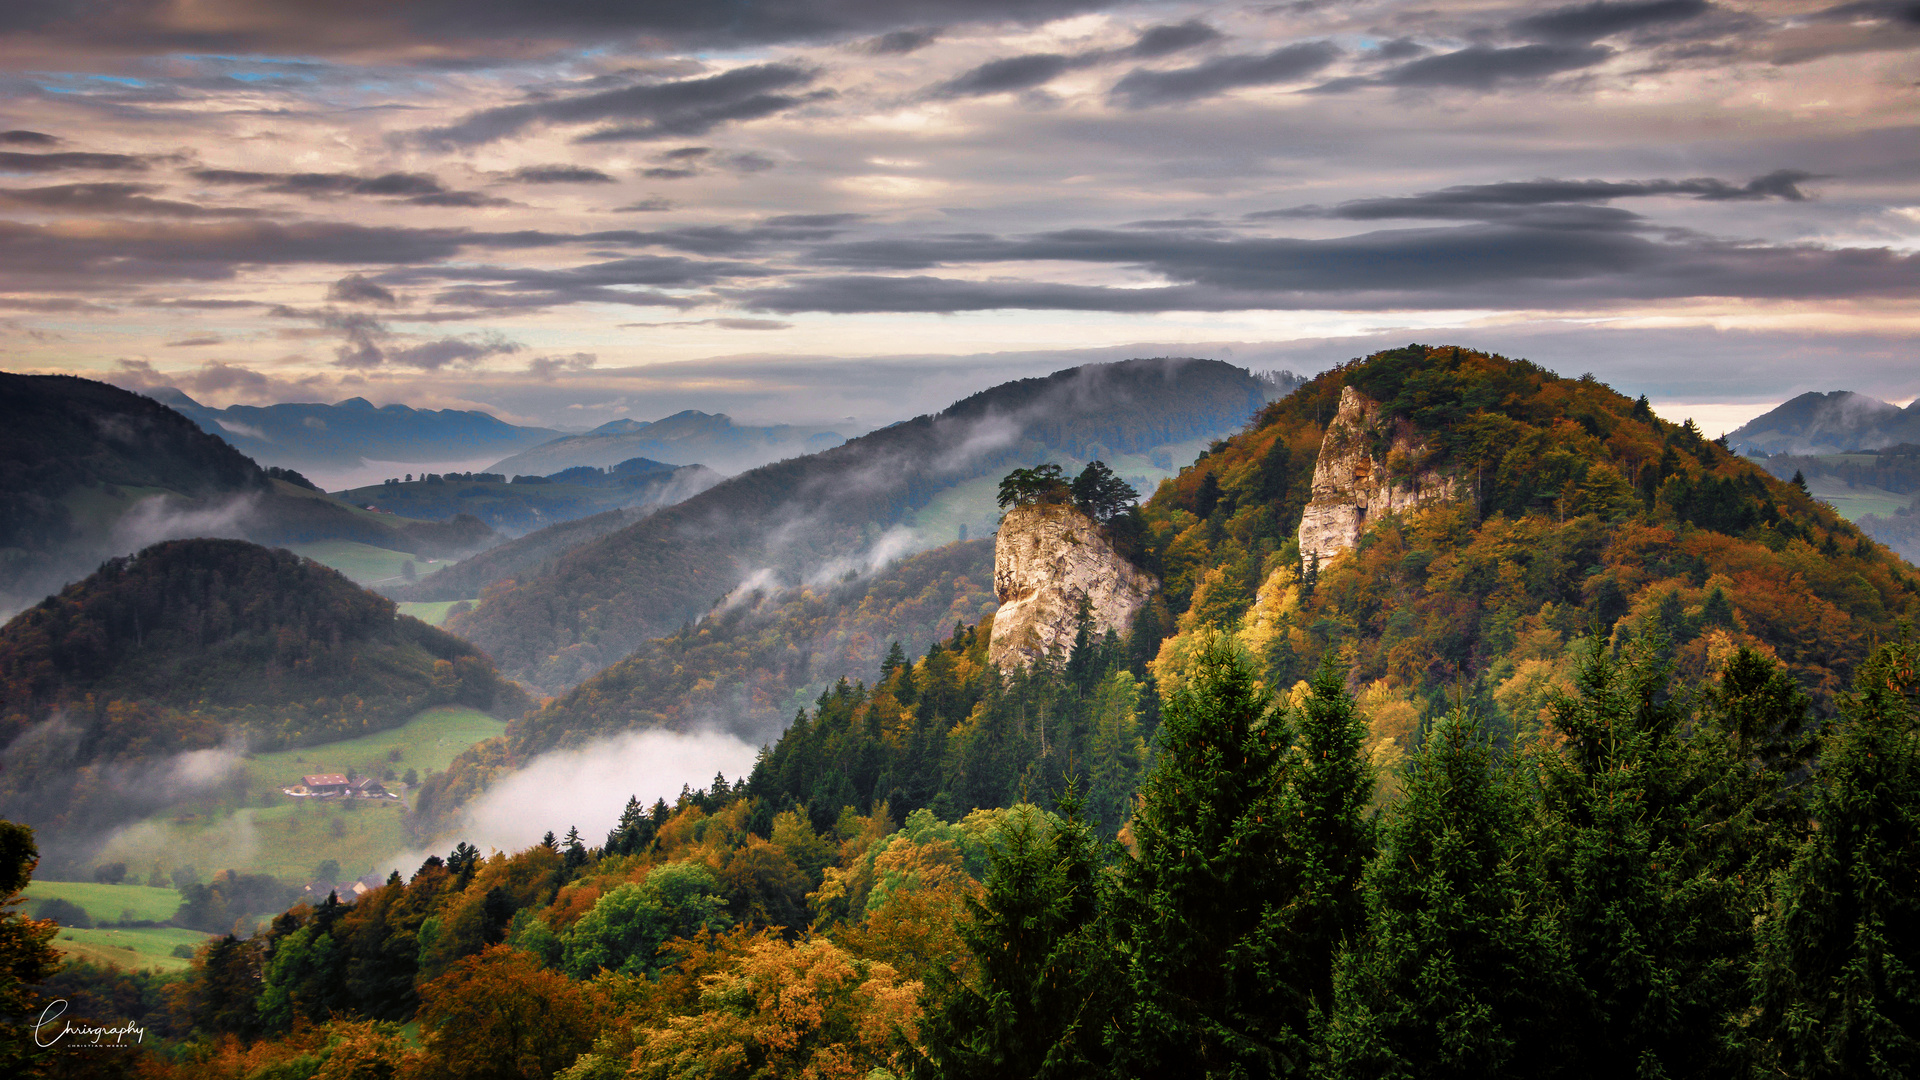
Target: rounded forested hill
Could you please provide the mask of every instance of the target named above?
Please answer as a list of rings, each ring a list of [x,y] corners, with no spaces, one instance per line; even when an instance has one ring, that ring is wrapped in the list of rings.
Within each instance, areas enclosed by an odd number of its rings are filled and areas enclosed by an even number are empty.
[[[1232,629],[1266,666],[1269,683],[1290,687],[1330,652],[1350,663],[1355,681],[1369,686],[1374,714],[1400,716],[1394,738],[1407,750],[1418,720],[1460,698],[1519,733],[1537,727],[1553,691],[1570,689],[1579,641],[1659,630],[1670,640],[1681,675],[1704,680],[1743,644],[1778,657],[1818,699],[1830,702],[1874,643],[1920,612],[1915,570],[1796,485],[1775,478],[1687,423],[1670,423],[1590,377],[1564,379],[1535,364],[1459,348],[1412,346],[1337,366],[1262,411],[1249,426],[1160,488],[1143,512],[1166,588],[1156,615],[1180,628],[1159,653],[1162,678],[1175,678],[1201,626]],[[1302,566],[1297,537],[1325,430],[1348,385],[1381,406],[1382,420],[1423,436],[1432,457],[1418,465],[1456,478],[1462,499],[1371,521],[1356,548],[1318,566]]]
[[[429,706],[456,703],[513,715],[525,709],[527,699],[475,649],[455,636],[398,613],[393,602],[362,589],[335,571],[287,552],[234,540],[201,539],[165,542],[105,564],[97,572],[16,617],[0,629],[0,745],[7,767],[0,775],[0,816],[38,822],[58,814],[58,807],[33,805],[46,784],[83,767],[210,748],[243,736],[255,747],[313,744],[392,727]]]

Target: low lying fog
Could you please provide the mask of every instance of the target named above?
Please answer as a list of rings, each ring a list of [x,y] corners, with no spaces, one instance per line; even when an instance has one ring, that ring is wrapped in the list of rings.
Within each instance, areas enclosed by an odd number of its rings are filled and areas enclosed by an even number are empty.
[[[616,824],[630,796],[637,796],[646,807],[661,797],[672,803],[685,784],[703,790],[710,786],[716,772],[723,772],[731,782],[745,776],[752,768],[759,748],[732,736],[715,732],[688,734],[648,731],[630,733],[594,742],[582,748],[548,753],[503,779],[469,807],[469,823],[445,839],[447,849],[462,838],[485,852],[492,848],[513,853],[539,842],[547,830],[560,837],[576,825],[588,847],[599,845]],[[428,854],[446,852],[429,850],[395,858],[394,867],[409,875]]]

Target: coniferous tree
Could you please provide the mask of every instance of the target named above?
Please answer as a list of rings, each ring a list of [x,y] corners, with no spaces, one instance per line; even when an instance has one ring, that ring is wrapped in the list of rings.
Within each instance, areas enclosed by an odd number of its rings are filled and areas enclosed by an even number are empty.
[[[1578,694],[1555,702],[1555,724],[1569,737],[1568,753],[1543,758],[1545,820],[1540,833],[1552,881],[1559,891],[1572,961],[1590,1002],[1586,1018],[1573,1033],[1578,1058],[1599,1075],[1725,1076],[1738,1071],[1732,1018],[1744,1001],[1746,972],[1751,962],[1755,885],[1717,842],[1729,827],[1722,793],[1733,765],[1712,739],[1683,740],[1684,708],[1668,695],[1673,672],[1658,634],[1632,642],[1618,658],[1596,637],[1577,677]]]
[[[1580,1063],[1570,1056],[1564,1029],[1581,996],[1543,875],[1526,847],[1530,796],[1511,759],[1502,760],[1469,716],[1460,710],[1438,722],[1407,771],[1401,800],[1389,814],[1381,855],[1368,869],[1364,885],[1369,917],[1366,935],[1339,963],[1335,1009],[1324,1040],[1332,1075],[1345,1077],[1534,1078],[1580,1075]]]
[[[1293,835],[1294,853],[1302,873],[1299,901],[1290,908],[1286,922],[1298,965],[1304,971],[1314,997],[1314,1009],[1322,1014],[1331,1007],[1334,960],[1339,948],[1358,933],[1366,920],[1360,880],[1377,847],[1377,822],[1370,808],[1374,785],[1372,770],[1361,753],[1366,728],[1345,685],[1345,674],[1329,654],[1310,685],[1310,692],[1295,722],[1299,762],[1292,786],[1297,822]]]
[[[1877,649],[1863,665],[1842,717],[1826,738],[1811,802],[1818,823],[1778,881],[1774,901],[1762,925],[1757,984],[1760,1012],[1752,1033],[1759,1075],[1803,1078],[1906,1077],[1920,1073],[1920,716],[1916,716],[1916,668],[1920,647],[1908,636]]]
[[[1127,960],[1129,1004],[1116,1040],[1120,1071],[1138,1076],[1300,1075],[1309,1066],[1310,1046],[1293,1020],[1310,1012],[1311,996],[1282,935],[1283,910],[1300,895],[1300,870],[1287,855],[1294,808],[1286,785],[1292,736],[1285,711],[1256,683],[1250,662],[1222,635],[1203,642],[1187,684],[1175,690],[1166,705],[1159,734],[1158,757],[1132,825],[1139,856],[1125,871],[1123,945]]]
[[[1070,787],[1060,801],[1060,817],[1026,803],[1011,810],[991,853],[983,897],[967,901],[971,917],[959,930],[978,967],[976,977],[952,987],[940,1009],[931,1016],[925,1034],[929,1075],[947,1078],[1078,1078],[1101,1074],[1109,1056],[1102,1040],[1115,1008],[1117,970],[1100,921],[1107,905],[1101,849],[1080,814],[1081,801]]]

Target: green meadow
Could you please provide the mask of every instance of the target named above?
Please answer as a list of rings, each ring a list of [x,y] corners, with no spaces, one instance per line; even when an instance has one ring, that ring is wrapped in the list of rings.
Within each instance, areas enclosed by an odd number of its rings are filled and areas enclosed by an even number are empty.
[[[447,618],[449,609],[458,603],[476,604],[478,600],[452,601],[398,602],[398,608],[400,613],[414,617],[434,626],[442,626]]]
[[[291,545],[288,550],[339,571],[351,580],[364,586],[401,583],[405,581],[403,566],[410,562],[414,564],[416,579],[423,578],[453,561],[445,559],[435,560],[411,554],[351,541],[325,540]]]
[[[171,928],[109,928],[83,929],[62,927],[53,943],[68,958],[128,969],[150,969],[166,972],[186,970],[190,965],[190,959],[174,955],[178,946],[196,947],[210,936],[199,931]]]
[[[84,909],[95,922],[136,921],[164,922],[170,919],[182,901],[173,886],[152,887],[142,884],[120,884],[112,885],[89,882],[50,881],[35,879],[23,890],[29,912],[35,911],[40,902],[53,899],[65,900]],[[129,882],[137,876],[144,881],[149,867],[137,873],[129,863]]]
[[[257,755],[242,761],[239,779],[220,796],[189,801],[115,832],[95,861],[127,863],[130,875],[144,880],[157,865],[163,877],[184,866],[193,866],[203,880],[222,869],[267,874],[291,883],[306,883],[324,860],[333,859],[348,877],[394,869],[379,862],[411,845],[403,824],[402,800],[315,800],[290,797],[282,792],[310,773],[352,773],[377,776],[414,770],[420,775],[443,769],[466,746],[504,732],[505,724],[473,709],[449,707],[427,710],[399,728],[329,744]],[[100,913],[78,899],[97,919]]]

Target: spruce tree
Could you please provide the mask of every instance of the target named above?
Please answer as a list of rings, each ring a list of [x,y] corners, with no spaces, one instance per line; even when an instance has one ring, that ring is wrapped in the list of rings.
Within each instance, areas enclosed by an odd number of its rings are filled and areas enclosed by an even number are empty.
[[[1730,827],[1725,793],[1734,764],[1713,738],[1683,739],[1687,711],[1668,694],[1672,673],[1664,640],[1657,635],[1634,641],[1616,658],[1596,636],[1577,676],[1578,694],[1554,702],[1554,723],[1568,738],[1567,753],[1543,757],[1545,819],[1540,835],[1553,884],[1559,893],[1573,963],[1591,1007],[1574,1034],[1578,1059],[1599,1076],[1724,1076],[1738,1070],[1732,1019],[1745,1000],[1746,972],[1753,959],[1754,886],[1734,852],[1719,843]]]
[[[1300,1023],[1311,1012],[1311,991],[1285,946],[1285,910],[1301,893],[1301,873],[1287,849],[1298,815],[1287,786],[1292,736],[1285,713],[1256,682],[1251,665],[1225,636],[1215,635],[1201,644],[1189,681],[1169,695],[1159,732],[1158,757],[1132,825],[1139,856],[1125,871],[1122,948],[1128,962],[1129,1005],[1115,1041],[1120,1071],[1135,1076],[1301,1075],[1310,1065],[1310,1049]]]
[[[959,930],[977,965],[977,975],[951,988],[924,1028],[925,1075],[955,1079],[1078,1078],[1101,1074],[1109,1057],[1102,1041],[1115,1004],[1115,969],[1101,920],[1106,904],[1103,853],[1083,818],[1078,794],[1070,787],[1060,800],[1061,817],[1024,803],[1009,810],[991,853],[983,897],[967,901],[971,917]]]
[[[1464,710],[1437,722],[1404,776],[1402,799],[1389,814],[1381,854],[1366,874],[1367,933],[1341,958],[1336,980],[1336,1007],[1324,1037],[1331,1075],[1344,1077],[1533,1078],[1579,1075],[1579,1063],[1569,1056],[1564,1030],[1581,997],[1548,888],[1527,841],[1532,796],[1511,759],[1502,760]]]
[[[1875,650],[1859,671],[1854,694],[1843,701],[1843,715],[1825,740],[1811,805],[1818,823],[1778,881],[1775,897],[1760,931],[1761,955],[1757,978],[1759,1014],[1752,1030],[1758,1075],[1809,1078],[1888,1078],[1920,1075],[1920,725],[1916,725],[1916,669],[1920,649],[1909,635]]]
[[[1297,817],[1291,854],[1301,872],[1301,894],[1284,919],[1296,963],[1303,969],[1314,997],[1314,1008],[1323,1013],[1331,1007],[1334,961],[1337,950],[1360,931],[1366,919],[1360,879],[1377,846],[1377,822],[1370,808],[1374,787],[1373,771],[1361,754],[1366,728],[1345,685],[1345,673],[1328,654],[1311,684],[1309,695],[1296,720],[1299,763],[1293,782],[1293,802]]]

